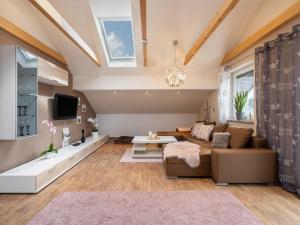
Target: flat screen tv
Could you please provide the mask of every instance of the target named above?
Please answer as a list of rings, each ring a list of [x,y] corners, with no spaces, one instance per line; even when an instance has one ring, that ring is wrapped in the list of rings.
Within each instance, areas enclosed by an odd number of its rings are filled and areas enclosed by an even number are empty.
[[[78,97],[77,99],[77,97],[59,94],[55,94],[54,98],[53,113],[53,119],[56,120],[61,120],[72,119],[76,118],[77,114]]]

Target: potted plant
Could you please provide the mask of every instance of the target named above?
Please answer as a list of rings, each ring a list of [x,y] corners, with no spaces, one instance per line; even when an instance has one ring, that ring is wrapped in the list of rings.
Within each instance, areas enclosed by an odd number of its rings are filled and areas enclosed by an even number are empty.
[[[242,92],[238,92],[235,97],[234,102],[234,106],[236,110],[236,118],[237,120],[241,120],[245,117],[244,116],[243,110],[246,104],[248,96],[248,91],[240,91]]]
[[[48,148],[41,153],[41,156],[45,156],[45,158],[53,158],[51,157],[55,154],[53,153],[57,153],[57,149],[54,148],[53,141],[53,137],[56,133],[56,128],[53,123],[54,122],[50,122],[46,120],[43,120],[42,123],[47,125],[48,128],[50,132],[51,136],[50,144],[49,144]]]
[[[92,129],[92,136],[93,138],[97,138],[99,137],[99,133],[98,128],[97,119],[95,118],[88,118],[88,119],[87,121],[92,124],[93,128]]]

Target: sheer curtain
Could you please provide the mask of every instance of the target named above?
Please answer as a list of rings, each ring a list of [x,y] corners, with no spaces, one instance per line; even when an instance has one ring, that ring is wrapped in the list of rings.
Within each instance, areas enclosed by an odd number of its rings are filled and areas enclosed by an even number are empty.
[[[218,96],[219,112],[219,121],[220,123],[224,123],[227,122],[228,119],[230,119],[230,105],[231,93],[231,79],[229,70],[226,68],[222,68],[219,74],[219,92]]]
[[[256,94],[256,106],[257,128],[257,134],[266,138],[270,147],[278,152],[279,156],[278,160],[279,164],[279,178],[280,182],[285,189],[292,192],[297,192],[300,196],[300,25],[293,26],[293,32],[279,35],[277,39],[269,42],[265,43],[263,47],[257,48],[255,52],[255,72]]]

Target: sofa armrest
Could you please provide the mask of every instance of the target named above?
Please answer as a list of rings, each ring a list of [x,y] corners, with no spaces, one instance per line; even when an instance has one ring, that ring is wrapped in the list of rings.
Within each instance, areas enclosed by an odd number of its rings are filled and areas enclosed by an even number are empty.
[[[211,155],[212,171],[212,176],[213,180],[217,183],[273,183],[277,181],[277,155],[278,153],[270,149],[264,148],[258,149],[212,149]]]

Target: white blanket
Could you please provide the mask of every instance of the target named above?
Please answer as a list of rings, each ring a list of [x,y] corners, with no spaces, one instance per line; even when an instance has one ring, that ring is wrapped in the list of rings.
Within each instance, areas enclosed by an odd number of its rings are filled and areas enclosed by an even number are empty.
[[[186,141],[182,141],[184,142],[176,142],[167,144],[165,148],[164,149],[164,161],[168,158],[175,157],[184,160],[190,167],[194,168],[199,166],[200,162],[200,146],[196,144]]]

